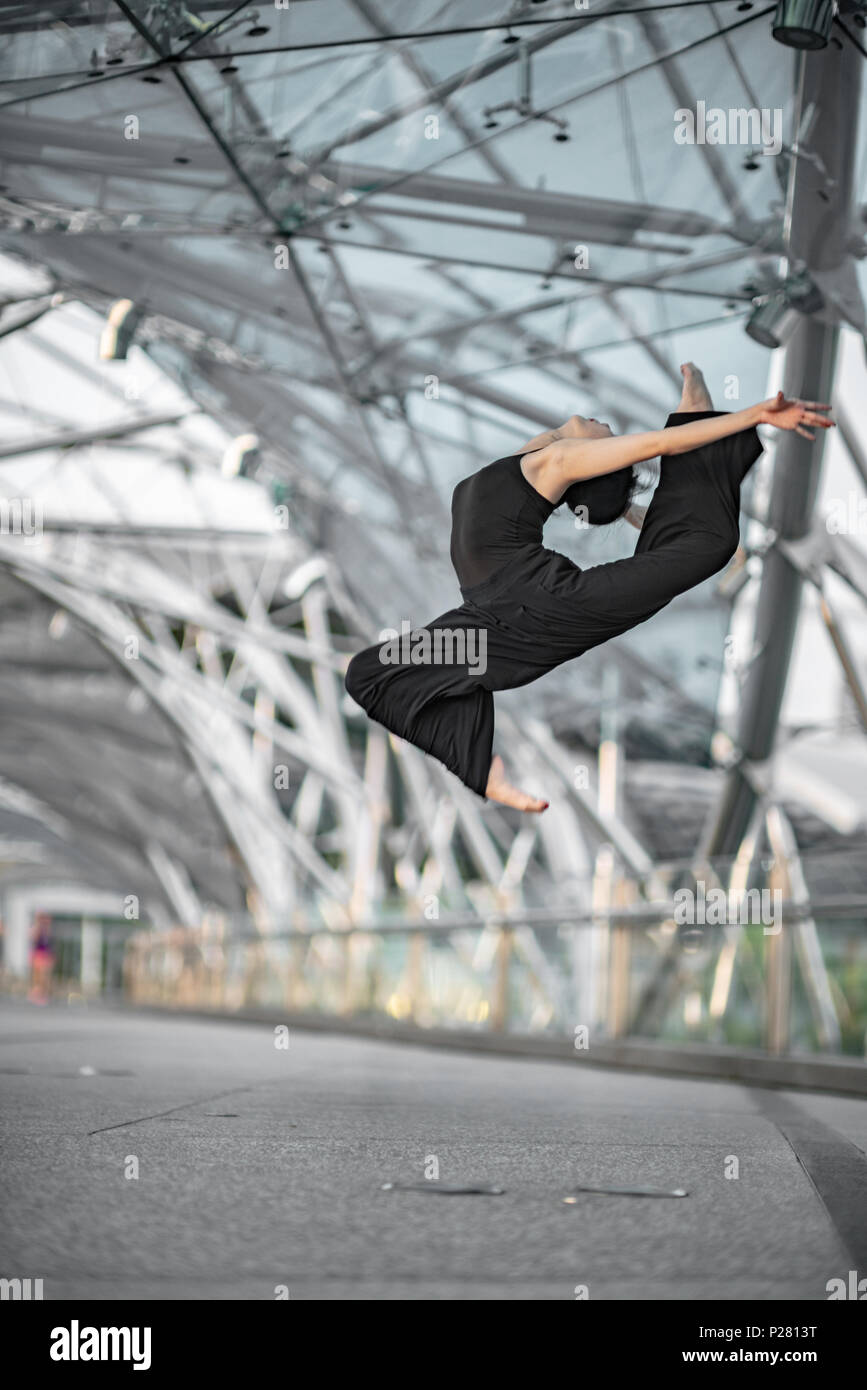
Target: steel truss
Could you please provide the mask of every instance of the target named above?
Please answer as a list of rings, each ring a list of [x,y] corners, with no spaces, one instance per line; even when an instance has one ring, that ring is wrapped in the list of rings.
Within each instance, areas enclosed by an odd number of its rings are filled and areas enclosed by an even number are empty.
[[[540,698],[501,712],[520,777],[557,779],[551,811],[529,827],[478,801],[442,769],[360,717],[341,687],[347,654],[378,632],[390,594],[416,614],[450,591],[440,543],[449,503],[438,450],[466,471],[483,429],[508,440],[559,422],[553,402],[578,391],[624,430],[658,425],[667,384],[678,380],[669,341],[690,324],[668,322],[661,310],[691,298],[704,326],[746,315],[785,239],[779,209],[756,211],[718,150],[699,151],[723,213],[531,187],[513,137],[541,113],[524,111],[491,136],[482,127],[487,80],[506,82],[618,13],[612,4],[592,16],[544,23],[527,3],[509,9],[523,36],[439,77],[423,46],[402,40],[385,4],[354,0],[354,13],[400,65],[410,90],[383,110],[327,126],[336,93],[321,92],[289,121],[267,119],[239,42],[245,6],[212,22],[199,4],[196,33],[174,10],[118,0],[104,38],[79,12],[63,21],[96,53],[96,77],[69,69],[53,90],[8,87],[1,137],[0,246],[46,272],[48,282],[18,306],[9,334],[31,334],[73,302],[102,317],[119,297],[142,309],[135,341],[227,435],[256,431],[252,478],[264,498],[259,531],[213,524],[145,526],[117,502],[113,522],[48,523],[41,547],[4,534],[0,553],[12,610],[25,615],[3,637],[24,682],[0,686],[17,729],[46,727],[46,766],[4,750],[6,805],[38,826],[59,872],[140,896],[150,920],[194,925],[211,907],[273,935],[321,924],[346,934],[346,978],[363,978],[375,951],[362,926],[395,911],[406,921],[440,908],[483,924],[474,942],[449,934],[456,956],[481,968],[515,959],[531,980],[543,1024],[573,1006],[617,1035],[665,1006],[673,987],[663,968],[635,1007],[626,990],[631,946],[615,911],[659,896],[666,884],[627,797],[623,729],[607,726],[579,785],[574,744],[553,734]],[[697,863],[722,880],[755,839],[758,804],[791,896],[805,909],[807,893],[790,824],[752,775],[772,751],[799,605],[803,555],[792,550],[808,533],[822,453],[793,438],[778,446],[752,664],[735,739],[739,755]],[[795,190],[789,252],[822,282],[831,311],[804,323],[787,356],[787,390],[830,393],[838,322],[858,320],[852,296],[852,162],[861,58],[852,45],[806,59],[805,96],[818,112],[809,138],[818,162],[789,161]],[[678,45],[659,14],[635,19],[647,54],[545,107],[550,118],[655,70],[679,105],[691,105],[690,54],[720,40],[716,27]],[[180,138],[162,129],[125,145],[105,123],[68,120],[57,103],[89,82],[104,104],[143,79],[168,90],[190,122]],[[135,410],[93,429],[46,418],[0,451],[4,461],[113,444],[158,449],[184,414]],[[405,170],[382,163],[375,140],[431,110],[450,122],[459,147]],[[548,900],[594,924],[572,942],[566,976],[554,969],[531,920],[532,909]],[[839,1042],[814,932],[805,920],[798,938],[823,1045]],[[362,257],[416,264],[425,281],[415,298],[383,277],[372,292]],[[867,705],[845,634],[828,606],[826,619],[862,718]],[[613,269],[581,275],[570,262],[578,239],[609,252]],[[607,350],[633,342],[651,385],[605,364]],[[732,938],[716,964],[715,1010],[726,1006],[738,947]],[[170,442],[189,479],[214,473],[212,459]],[[643,682],[640,657],[621,646],[609,666]],[[824,559],[851,578],[862,562],[841,543]],[[377,49],[350,79],[360,93],[377,78]],[[430,377],[447,411],[436,425],[422,406]],[[23,44],[27,20],[15,6],[0,30]],[[655,683],[653,698],[682,714],[684,695]],[[725,27],[728,45],[755,30],[753,14]],[[604,314],[605,336],[583,336],[580,315]],[[288,528],[265,523],[283,495],[290,499]],[[85,682],[100,681],[100,719],[89,716]],[[777,1047],[786,1045],[780,1002],[770,1028]],[[104,718],[115,720],[116,744],[103,756]],[[62,678],[61,701],[38,675],[43,668]],[[304,137],[311,110],[329,133]],[[124,49],[126,88],[108,58]],[[4,870],[9,883],[29,874],[25,860]],[[480,253],[479,232],[508,239]],[[791,489],[791,471],[809,475],[807,487]],[[142,767],[142,738],[158,760]],[[498,275],[520,286],[501,296]]]

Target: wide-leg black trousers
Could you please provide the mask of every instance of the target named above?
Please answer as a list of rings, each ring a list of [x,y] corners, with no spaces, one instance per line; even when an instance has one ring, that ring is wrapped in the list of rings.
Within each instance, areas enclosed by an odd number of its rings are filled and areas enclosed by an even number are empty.
[[[674,598],[704,581],[727,565],[739,542],[740,483],[763,448],[754,428],[685,454],[663,458],[660,478],[631,557],[582,570],[565,556],[539,545],[521,547],[484,582],[462,590],[463,602],[418,630],[471,633],[470,661],[448,663],[383,660],[384,644],[373,644],[352,658],[345,677],[346,689],[369,716],[397,735],[438,759],[476,793],[484,797],[492,755],[494,724],[493,692],[525,685],[567,661],[649,619]],[[667,426],[724,413],[710,411],[669,415]],[[459,649],[452,635],[442,645],[447,652]]]

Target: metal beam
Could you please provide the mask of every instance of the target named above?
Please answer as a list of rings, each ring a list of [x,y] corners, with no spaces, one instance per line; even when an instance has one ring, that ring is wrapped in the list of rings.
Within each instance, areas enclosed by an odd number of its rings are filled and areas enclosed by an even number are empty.
[[[142,417],[88,430],[72,430],[28,440],[21,440],[8,445],[0,445],[0,459],[15,459],[25,455],[53,449],[68,449],[98,442],[124,438],[129,435],[164,426],[177,424],[190,416],[198,413],[194,408],[165,415]]]
[[[854,165],[863,72],[861,57],[850,45],[838,50],[832,47],[804,56],[804,104],[817,112],[810,145],[819,162],[792,160],[795,182],[792,212],[791,257],[812,267],[830,268],[847,260],[853,197]],[[747,763],[763,763],[773,750],[800,610],[802,577],[776,546],[767,553],[754,621],[753,650],[758,652],[744,683],[735,742]],[[812,443],[791,432],[781,437],[776,450],[774,478],[767,519],[768,526],[784,540],[798,540],[808,533],[818,490],[825,440],[824,431]],[[786,349],[783,384],[786,395],[831,400],[839,332],[838,325],[804,318]],[[728,774],[721,801],[705,839],[705,854],[735,854],[747,831],[757,795],[747,768],[735,766]],[[835,180],[829,191],[827,177]]]
[[[615,244],[630,245],[638,235],[649,232],[690,239],[719,234],[728,230],[728,225],[695,210],[670,208],[624,200],[554,192],[537,188],[500,185],[478,179],[456,177],[421,169],[401,186],[401,199],[432,201],[443,208],[451,205],[486,209],[523,217],[514,229],[559,236],[566,241],[611,239]],[[394,169],[354,161],[336,160],[325,165],[322,171],[343,189],[357,187],[375,195],[379,183],[383,193],[389,192]],[[346,215],[353,215],[353,204],[336,209]],[[514,230],[505,220],[500,224],[503,231]]]

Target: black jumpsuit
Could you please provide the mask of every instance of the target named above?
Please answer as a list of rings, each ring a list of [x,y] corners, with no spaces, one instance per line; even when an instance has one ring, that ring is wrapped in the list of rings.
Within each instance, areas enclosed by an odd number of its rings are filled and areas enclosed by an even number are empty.
[[[660,479],[647,512],[633,556],[582,570],[565,556],[542,546],[542,526],[558,504],[546,500],[524,476],[518,455],[498,459],[457,484],[452,497],[451,556],[464,602],[426,625],[427,631],[477,629],[464,665],[382,661],[383,642],[369,647],[351,658],[344,681],[349,694],[376,722],[439,760],[476,793],[484,797],[492,756],[494,705],[492,692],[525,685],[565,662],[647,620],[676,597],[724,568],[739,543],[740,483],[764,448],[753,428],[689,452],[662,458]],[[725,413],[706,411],[670,415],[666,423],[672,426]],[[475,661],[480,638],[486,643],[486,667]]]

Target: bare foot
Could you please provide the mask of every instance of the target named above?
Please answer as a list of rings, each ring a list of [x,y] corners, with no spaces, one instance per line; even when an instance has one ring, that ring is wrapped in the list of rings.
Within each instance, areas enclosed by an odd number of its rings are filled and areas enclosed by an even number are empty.
[[[678,408],[678,413],[686,413],[713,409],[712,401],[701,371],[694,363],[688,362],[681,365],[680,369],[684,379],[683,393]]]
[[[499,755],[495,755],[492,760],[485,794],[488,799],[523,811],[540,812],[548,808],[549,802],[531,796],[512,786],[507,780],[503,760]]]

